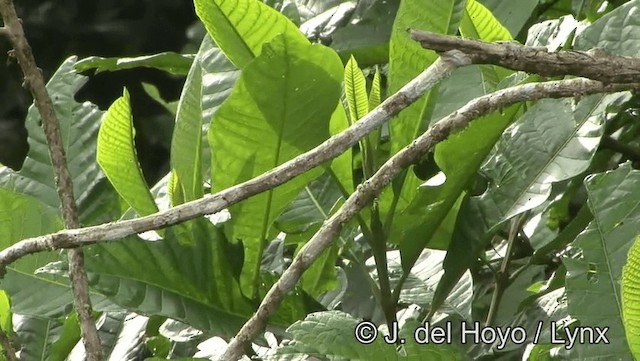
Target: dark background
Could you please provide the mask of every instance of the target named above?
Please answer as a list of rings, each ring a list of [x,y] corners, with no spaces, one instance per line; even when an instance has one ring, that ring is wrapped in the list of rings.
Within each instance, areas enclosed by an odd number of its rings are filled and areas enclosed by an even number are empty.
[[[159,0],[111,0],[107,1],[65,0],[21,0],[15,4],[38,65],[43,71],[45,79],[49,79],[61,63],[70,56],[76,55],[80,58],[91,56],[113,57],[146,55],[166,51],[196,51],[201,39],[194,35],[199,24],[191,1]],[[164,99],[176,100],[185,78],[172,76],[154,69],[133,69],[115,72],[106,72],[93,76],[89,71],[90,80],[76,96],[79,101],[89,100],[105,110],[121,93],[125,85],[131,93],[133,114],[136,130],[136,144],[144,174],[149,184],[153,184],[168,171],[168,152],[173,120],[169,114],[142,91],[141,81],[158,86]],[[0,130],[0,163],[19,170],[28,151],[24,121],[32,98],[22,86],[22,74],[16,60],[5,55],[11,48],[7,39],[0,36]]]

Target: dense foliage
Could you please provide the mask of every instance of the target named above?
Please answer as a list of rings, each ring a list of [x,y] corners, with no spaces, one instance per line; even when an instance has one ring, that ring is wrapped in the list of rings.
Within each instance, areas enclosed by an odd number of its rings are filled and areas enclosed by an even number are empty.
[[[640,354],[640,250],[635,244],[640,220],[638,95],[621,92],[568,99],[550,99],[514,105],[488,114],[436,146],[426,159],[404,171],[371,205],[357,215],[306,273],[269,321],[268,332],[254,343],[256,355],[269,360],[304,360],[307,354],[323,359],[383,360],[410,359],[630,359]],[[147,215],[212,194],[255,177],[312,148],[353,124],[435,61],[438,56],[408,38],[407,27],[489,41],[515,41],[552,50],[600,48],[615,55],[640,56],[640,2],[493,0],[314,1],[194,0],[195,11],[204,29],[202,43],[191,53],[166,52],[137,57],[68,57],[51,76],[47,87],[59,117],[82,224],[86,226]],[[256,309],[259,302],[300,249],[364,179],[434,123],[476,97],[513,85],[546,80],[539,76],[487,65],[462,68],[346,153],[282,185],[231,206],[227,211],[151,232],[85,248],[91,294],[105,354],[114,360],[215,358]],[[10,335],[23,360],[81,360],[84,352],[67,276],[68,262],[58,251],[30,255],[10,265],[0,284],[0,325]],[[0,166],[0,250],[26,238],[60,231],[63,224],[39,114],[32,105],[26,116],[29,150],[20,171]],[[136,149],[135,106],[126,86],[106,110],[76,97],[92,75],[147,67],[186,79],[178,100],[164,99],[155,86],[145,83],[142,88],[175,122],[166,129],[143,128],[145,133],[169,132],[168,173],[152,178],[140,164],[145,150]],[[425,341],[426,326],[443,328],[450,342]],[[407,342],[400,346],[386,344],[382,336],[395,325]],[[357,340],[358,330],[375,331],[381,332],[369,345]],[[469,328],[486,326],[476,340]]]

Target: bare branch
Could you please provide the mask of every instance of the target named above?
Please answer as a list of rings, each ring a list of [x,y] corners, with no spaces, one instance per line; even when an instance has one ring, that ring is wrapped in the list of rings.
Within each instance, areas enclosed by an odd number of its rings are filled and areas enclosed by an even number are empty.
[[[18,358],[16,357],[16,353],[6,332],[0,327],[0,347],[2,347],[2,355],[4,355],[5,359],[9,361],[18,361]]]
[[[550,77],[572,75],[600,81],[606,84],[617,83],[635,83],[640,82],[640,58],[635,58],[610,55],[599,49],[593,49],[586,52],[576,51],[565,51],[549,52],[543,47],[531,47],[512,42],[505,42],[489,43],[484,41],[463,39],[457,37],[416,30],[410,30],[412,39],[416,40],[425,48],[443,52],[454,49],[458,50],[469,56],[474,64],[490,64],[502,66],[510,69],[528,72]]]
[[[466,127],[473,119],[492,111],[514,103],[545,98],[570,97],[598,93],[635,89],[640,89],[640,83],[605,85],[601,82],[585,79],[567,80],[527,84],[502,90],[474,99],[458,110],[443,119],[430,128],[413,142],[391,158],[369,179],[360,185],[337,212],[326,221],[318,231],[296,256],[292,263],[265,296],[256,312],[247,322],[229,344],[227,349],[221,359],[227,361],[238,360],[243,354],[243,349],[261,332],[265,329],[268,317],[274,313],[286,294],[292,290],[304,272],[340,232],[344,224],[370,203],[395,176],[408,166],[419,161],[432,147],[448,138],[452,133]]]
[[[114,223],[110,223],[79,229],[71,229],[20,241],[0,252],[0,273],[9,264],[26,255],[47,250],[84,246],[98,242],[116,240],[132,235],[176,224],[202,215],[216,213],[244,199],[282,184],[303,173],[337,156],[354,145],[364,136],[411,104],[438,82],[449,75],[455,68],[469,64],[468,59],[459,53],[453,52],[449,56],[439,59],[412,81],[346,130],[332,137],[315,148],[255,178],[217,193],[148,216]]]
[[[3,33],[8,37],[14,49],[14,54],[24,74],[24,82],[34,98],[34,102],[42,118],[42,126],[44,130],[55,175],[56,187],[61,203],[62,212],[66,228],[71,229],[80,227],[77,215],[77,210],[73,193],[72,179],[67,167],[66,158],[60,134],[59,123],[56,117],[53,105],[46,89],[45,82],[40,70],[37,66],[20,21],[11,0],[0,0],[0,12],[4,21]],[[84,257],[81,249],[73,249],[68,252],[69,266],[69,275],[74,296],[74,302],[80,321],[83,342],[86,350],[88,361],[99,361],[103,359],[100,342],[95,323],[92,318],[92,309],[88,291],[87,277],[84,268]]]

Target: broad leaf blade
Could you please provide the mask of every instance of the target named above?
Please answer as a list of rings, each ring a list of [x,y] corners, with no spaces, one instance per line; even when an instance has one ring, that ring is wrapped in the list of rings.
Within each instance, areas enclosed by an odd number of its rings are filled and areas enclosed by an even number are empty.
[[[92,193],[105,177],[95,162],[96,137],[103,113],[91,102],[77,103],[74,96],[89,78],[77,74],[74,68],[77,57],[71,57],[65,60],[47,84],[47,90],[52,98],[55,112],[60,124],[61,136],[66,155],[67,164],[72,177],[74,193],[80,214],[81,222],[93,222],[93,219],[88,219],[87,209],[111,196],[113,189],[104,189],[97,195]],[[4,167],[0,167],[0,187],[29,195],[57,210],[60,203],[55,187],[54,174],[44,133],[40,125],[41,119],[38,110],[32,105],[27,113],[26,126],[28,131],[30,150],[22,168],[18,173]],[[100,213],[109,215],[115,212],[106,206]]]
[[[390,43],[389,76],[389,94],[394,93],[436,60],[437,56],[434,52],[423,49],[418,43],[410,39],[407,32],[408,28],[430,31],[442,34],[455,34],[460,20],[463,14],[466,1],[458,0],[407,0],[401,2],[393,27]],[[390,125],[392,153],[396,152],[408,144],[415,138],[423,120],[423,112],[426,98],[422,98],[402,111]],[[429,16],[423,16],[428,9]]]
[[[368,344],[361,343],[354,336],[354,330],[358,329],[359,320],[353,318],[348,314],[337,311],[327,311],[308,315],[305,320],[297,322],[288,328],[287,332],[293,335],[293,341],[288,345],[276,349],[275,355],[297,355],[301,354],[320,355],[334,359],[365,360],[455,360],[464,359],[464,355],[457,347],[449,345],[417,344],[411,341],[417,322],[407,322],[407,327],[401,328],[399,337],[403,337],[407,341],[404,345],[403,355],[396,351],[396,346],[385,343],[382,339],[382,333],[378,334],[376,339]],[[269,358],[269,360],[276,360],[276,358]]]
[[[178,105],[175,125],[171,147],[171,157],[170,161],[172,172],[175,172],[175,187],[179,187],[184,201],[190,201],[203,197],[202,163],[201,165],[202,149],[202,68],[196,59],[189,72]]]
[[[157,212],[158,210],[144,178],[138,160],[134,143],[134,131],[128,93],[125,88],[122,97],[118,98],[110,107],[105,116],[98,135],[97,150],[97,161],[114,187],[123,199],[139,214],[143,216]]]
[[[254,0],[194,0],[196,13],[201,19],[210,35],[234,65],[241,69],[261,53],[263,44],[273,39],[278,33],[299,41],[307,41],[303,34],[299,31],[296,25],[283,15],[260,1]]]
[[[13,312],[28,315],[36,315],[42,317],[58,317],[71,310],[72,302],[70,286],[65,282],[53,279],[46,275],[35,275],[34,271],[50,262],[59,261],[61,257],[55,252],[42,252],[34,255],[27,256],[13,263],[7,267],[7,273],[0,283],[3,289],[11,296]],[[27,238],[55,232],[63,228],[62,221],[57,210],[51,208],[28,196],[0,188],[0,243],[0,248],[4,249],[21,240]],[[43,304],[42,299],[50,300]]]
[[[567,270],[566,283],[568,309],[570,314],[581,322],[582,326],[597,327],[609,327],[607,334],[610,344],[581,344],[576,346],[577,356],[581,358],[587,357],[614,358],[630,358],[630,353],[625,337],[623,325],[622,298],[620,287],[622,279],[622,269],[626,261],[628,252],[637,235],[637,226],[640,222],[640,172],[632,169],[628,162],[615,170],[590,176],[585,182],[589,199],[588,204],[595,218],[576,239],[572,245],[582,251],[577,258],[562,257]]]
[[[212,193],[257,176],[317,145],[328,137],[330,117],[338,102],[343,71],[339,58],[333,51],[320,45],[310,45],[306,40],[299,41],[283,36],[279,36],[263,48],[263,54],[246,67],[231,95],[216,113],[209,129],[209,142],[212,149]],[[230,207],[231,221],[225,224],[230,239],[244,241],[245,259],[241,282],[243,291],[248,295],[253,295],[262,253],[265,242],[274,236],[271,224],[289,202],[295,198],[302,187],[317,175],[316,170],[296,178],[284,185],[258,195]]]

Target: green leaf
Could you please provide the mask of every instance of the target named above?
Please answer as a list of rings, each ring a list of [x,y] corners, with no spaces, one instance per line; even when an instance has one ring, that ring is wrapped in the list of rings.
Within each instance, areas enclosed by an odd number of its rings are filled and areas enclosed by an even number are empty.
[[[436,146],[435,153],[436,162],[446,177],[446,182],[441,185],[425,185],[418,188],[413,199],[403,200],[407,205],[400,209],[394,218],[392,232],[399,239],[405,270],[409,270],[426,245],[436,248],[447,248],[459,206],[465,191],[476,175],[477,171],[506,127],[510,124],[519,109],[517,105],[505,109],[504,113],[492,113],[474,121],[464,130],[451,136],[445,141]],[[421,182],[415,175],[409,174],[405,187],[412,185],[417,188]]]
[[[445,257],[446,252],[437,250],[424,250],[411,270],[402,288],[399,299],[402,304],[415,304],[425,308],[431,305],[435,290],[443,274],[442,264]],[[452,292],[445,301],[441,311],[448,314],[454,314],[465,320],[471,321],[473,290],[473,285],[471,273],[467,272],[460,280]],[[395,288],[399,279],[402,274],[402,267],[400,255],[398,251],[388,251],[387,256],[391,285]]]
[[[30,361],[47,360],[51,360],[52,347],[53,343],[61,336],[63,329],[63,324],[59,320],[51,319],[46,319],[35,317],[31,317],[21,316],[15,324],[15,331],[17,335],[17,340],[23,346],[20,350],[20,360]]]
[[[74,347],[81,339],[81,332],[79,323],[77,313],[73,312],[65,317],[63,321],[62,329],[58,337],[54,339],[49,356],[48,361],[62,361],[67,360],[67,358]]]
[[[409,38],[407,29],[411,28],[445,34],[453,34],[457,32],[459,22],[464,12],[464,6],[467,0],[406,0],[401,2],[393,27],[390,43],[389,76],[389,94],[394,93],[434,62],[438,56],[433,52],[423,49],[421,45]],[[390,123],[390,130],[392,149],[392,155],[411,142],[422,128],[423,115],[426,97],[425,96],[402,111],[394,121]],[[424,15],[427,8],[430,16]]]
[[[500,41],[511,41],[513,38],[509,32],[493,15],[489,10],[476,0],[468,0],[465,9],[465,13],[460,23],[460,31],[463,36],[467,38],[478,39],[489,42]],[[494,88],[505,78],[515,72],[514,71],[491,65],[482,65],[480,68],[484,78],[484,82],[491,87]]]
[[[202,135],[203,139],[201,143],[204,147],[201,155],[202,165],[201,167],[203,176],[209,179],[211,162],[209,144],[206,133],[208,132],[209,125],[213,115],[230,94],[232,89],[240,75],[240,71],[227,59],[220,49],[215,45],[210,36],[205,34],[197,55],[197,63],[201,65],[202,79],[202,96],[201,100],[202,112]]]
[[[202,166],[201,162],[202,152],[202,71],[200,65],[196,58],[187,77],[178,105],[175,125],[171,147],[171,156],[170,163],[172,171],[175,175],[173,179],[175,182],[174,186],[180,189],[182,201],[189,201],[201,198],[204,193],[203,189]]]
[[[540,205],[549,197],[552,184],[575,177],[587,169],[600,142],[608,107],[614,104],[620,104],[629,99],[629,93],[618,93],[607,95],[593,95],[585,98],[576,105],[572,99],[556,100],[542,100],[530,109],[504,133],[495,152],[483,167],[483,173],[492,180],[489,188],[479,199],[481,203],[495,205],[499,210],[500,222]]]
[[[640,43],[633,41],[629,41],[620,34],[638,34],[640,31],[640,19],[636,15],[640,8],[640,2],[636,1],[629,1],[613,10],[596,21],[575,37],[575,50],[587,50],[593,48],[600,48],[610,53],[618,55],[636,57],[640,52]],[[611,39],[617,39],[617,41],[611,41]]]
[[[47,84],[47,90],[52,99],[55,112],[60,124],[60,129],[68,167],[72,177],[73,189],[80,215],[81,222],[86,223],[89,209],[96,204],[100,204],[107,198],[111,197],[113,190],[106,188],[97,194],[93,193],[105,177],[95,162],[96,138],[103,113],[93,104],[89,102],[77,103],[74,96],[89,78],[75,73],[76,57],[70,57],[63,62]],[[57,210],[60,204],[55,185],[52,168],[45,136],[41,126],[41,118],[36,108],[32,105],[27,113],[26,124],[30,149],[22,169],[17,173],[5,167],[0,167],[0,187],[28,195]],[[101,214],[111,215],[115,212],[109,207],[103,207]]]
[[[332,178],[329,174],[324,174],[307,185],[277,218],[274,224],[279,230],[288,234],[298,234],[308,231],[312,226],[320,225],[329,218],[331,212],[342,197],[342,194]]]
[[[620,290],[620,284],[622,280],[622,270],[627,258],[627,254],[638,234],[637,225],[640,221],[640,172],[633,170],[628,162],[615,170],[590,176],[585,182],[589,206],[595,218],[571,245],[581,251],[580,257],[571,258],[566,256],[561,259],[567,268],[566,285],[568,309],[571,316],[579,320],[582,326],[608,328],[607,334],[610,344],[580,344],[576,346],[577,356],[581,358],[588,357],[614,359],[630,357],[623,326],[622,296]]]
[[[463,204],[459,214],[459,218],[444,266],[445,274],[434,298],[434,304],[438,305],[463,273],[472,266],[495,232],[503,223],[516,215],[540,205],[548,198],[553,184],[577,176],[588,168],[599,143],[607,113],[606,109],[611,105],[625,100],[627,95],[621,93],[608,95],[595,95],[584,98],[576,107],[571,100],[541,100],[530,109],[502,135],[495,152],[483,166],[482,173],[489,177],[490,185],[483,195],[471,198]],[[462,165],[447,153],[442,153],[453,166]]]
[[[252,60],[261,53],[263,44],[272,40],[276,36],[283,33],[293,41],[307,41],[303,34],[298,30],[297,26],[286,17],[267,5],[257,0],[194,0],[196,13],[203,23],[209,34],[235,66],[242,69]]]
[[[157,207],[146,183],[139,165],[134,143],[134,131],[128,91],[125,89],[122,97],[118,98],[110,107],[105,116],[98,135],[97,148],[97,162],[102,168],[111,183],[123,199],[141,216],[149,215],[158,211]]]
[[[345,197],[352,193],[354,189],[353,170],[352,166],[353,160],[353,155],[352,150],[347,150],[331,161],[331,170]],[[349,127],[349,121],[344,107],[341,101],[339,102],[331,117],[329,126],[330,135],[333,136],[343,131]]]
[[[363,73],[358,66],[355,58],[351,57],[345,67],[344,80],[345,94],[349,110],[351,122],[355,122],[364,116],[369,112],[366,88],[366,81]]]
[[[323,222],[328,219],[342,197],[342,193],[330,174],[326,173],[305,187],[294,201],[283,211],[274,224],[279,229],[287,233],[286,243],[294,242],[298,244],[297,253],[301,248],[315,233]],[[310,295],[317,298],[326,292],[334,289],[337,284],[337,278],[335,265],[338,257],[339,245],[336,243],[322,253],[304,273],[301,280],[301,288]]]
[[[400,330],[400,335],[407,341],[404,345],[403,355],[396,351],[396,346],[387,344],[383,340],[383,334],[374,329],[378,336],[372,343],[366,344],[360,343],[353,335],[360,321],[341,311],[327,311],[308,315],[305,320],[294,323],[287,330],[293,337],[293,342],[286,346],[282,346],[276,349],[275,356],[304,354],[313,355],[321,355],[332,359],[369,360],[453,360],[465,359],[464,355],[457,347],[449,345],[434,345],[433,343],[421,345],[412,342],[414,326],[418,326],[417,322],[412,321]],[[267,358],[272,361],[279,358]]]
[[[465,13],[460,24],[460,32],[466,37],[484,40],[489,42],[498,41],[505,41],[512,40],[513,38],[508,29],[505,28],[483,4],[475,0],[468,0],[465,9]]]
[[[12,317],[10,298],[8,293],[4,290],[0,290],[0,328],[6,332],[9,336],[13,332]]]
[[[234,256],[220,231],[203,218],[190,222],[194,239],[191,245],[183,245],[172,232],[168,232],[164,241],[146,241],[136,237],[129,237],[121,242],[99,245],[89,248],[86,266],[90,279],[90,285],[96,292],[123,308],[143,314],[160,315],[181,321],[201,330],[227,336],[234,335],[253,312],[253,306],[240,294],[240,290],[232,275]]]
[[[11,297],[13,312],[25,315],[35,315],[43,317],[58,317],[70,310],[72,305],[71,291],[68,283],[45,275],[35,275],[34,272],[47,264],[61,259],[57,252],[42,252],[37,254],[24,257],[8,266],[7,273],[1,283],[2,287]],[[55,232],[63,228],[63,224],[59,212],[26,195],[16,193],[0,188],[0,225],[0,249],[5,249],[17,241],[27,238]],[[46,298],[49,302],[40,302]]]
[[[212,192],[216,192],[252,178],[320,144],[329,134],[329,120],[338,102],[343,71],[341,62],[335,52],[321,45],[310,45],[306,40],[299,41],[279,35],[263,49],[263,53],[245,68],[231,95],[215,114],[209,130],[209,143],[212,149]],[[287,205],[310,180],[317,176],[318,169],[297,177],[286,184],[256,196],[230,207],[231,221],[224,224],[231,240],[242,240],[246,252],[241,282],[243,292],[248,295],[254,295],[258,271],[265,242],[276,235],[270,225]]]
[[[96,322],[98,329],[98,335],[102,347],[104,358],[114,360],[126,360],[134,358],[141,350],[144,345],[145,336],[145,330],[148,321],[148,317],[125,311],[103,312]],[[86,359],[85,347],[75,347],[69,355],[68,360],[79,360]]]
[[[378,106],[381,102],[382,97],[381,93],[380,76],[380,72],[378,68],[376,68],[371,88],[369,95],[369,109],[373,109]]]
[[[626,263],[622,270],[623,280],[621,289],[622,295],[622,301],[623,321],[625,330],[626,338],[634,358],[640,357],[640,242],[640,238],[636,238],[635,242],[629,251]]]
[[[194,60],[194,56],[172,52],[165,52],[157,54],[137,57],[130,57],[121,58],[115,57],[107,58],[95,56],[82,59],[76,63],[75,68],[79,73],[91,69],[96,69],[96,74],[106,71],[115,71],[142,67],[158,69],[176,75],[186,75]]]

